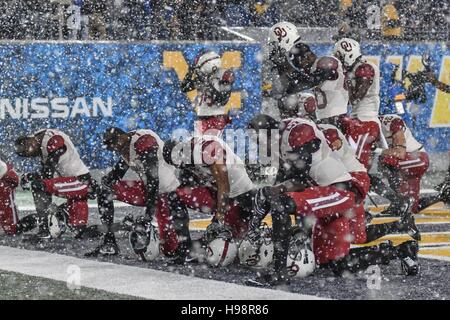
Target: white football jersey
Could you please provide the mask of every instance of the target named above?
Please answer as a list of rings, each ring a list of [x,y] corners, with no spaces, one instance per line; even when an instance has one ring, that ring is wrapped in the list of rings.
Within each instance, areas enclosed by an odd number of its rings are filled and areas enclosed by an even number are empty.
[[[0,179],[2,179],[4,177],[8,170],[7,164],[2,160],[0,158]]]
[[[341,62],[334,57],[330,56],[325,57],[335,59],[338,65],[337,71],[339,77],[335,80],[329,80],[325,81],[314,89],[317,101],[317,106],[316,115],[318,120],[345,114],[347,114],[347,110],[349,98],[349,94],[346,85],[346,79]],[[311,69],[314,70],[319,58]]]
[[[218,137],[206,135],[200,137],[196,138],[193,148],[193,158],[195,165],[193,170],[195,175],[208,182],[212,186],[214,186],[214,180],[209,166],[216,160],[222,161],[226,165],[230,189],[229,197],[233,198],[256,188],[248,176],[244,163],[224,141]],[[205,164],[205,152],[207,157],[211,157],[209,162]],[[217,149],[223,149],[224,157],[222,157],[223,153],[217,154]],[[206,144],[212,142],[214,144]]]
[[[35,135],[44,131],[44,136],[42,140],[41,147],[43,161],[46,162],[48,159],[48,155],[49,141],[51,141],[51,138],[55,136],[60,136],[63,138],[66,149],[65,153],[60,157],[57,165],[56,166],[56,170],[57,174],[61,177],[74,177],[90,173],[87,167],[80,158],[79,154],[71,140],[70,137],[61,131],[54,129],[45,129],[37,132]]]
[[[133,133],[130,144],[130,151],[129,155],[130,159],[128,160],[123,157],[125,161],[133,171],[135,171],[144,182],[146,182],[145,169],[144,164],[140,161],[138,156],[136,152],[136,147],[135,145],[139,138],[146,135],[150,135],[157,141],[158,145],[158,166],[159,188],[159,193],[164,193],[171,192],[176,190],[180,184],[178,179],[175,174],[175,168],[167,163],[166,162],[163,157],[163,151],[164,143],[156,133],[151,130],[140,129],[140,130],[133,131]]]
[[[342,143],[341,149],[332,151],[332,156],[342,161],[348,172],[365,172],[367,171],[365,167],[362,163],[357,160],[355,150],[350,146],[343,133],[336,127],[332,125],[328,124],[321,124],[317,126],[322,130],[326,130],[331,129],[336,131]]]
[[[351,83],[352,88],[356,85],[356,78],[359,76],[364,76],[365,73],[364,68],[368,66],[368,69],[373,70],[373,75],[371,76],[373,81],[366,94],[360,101],[352,106],[351,116],[359,119],[362,121],[377,121],[376,118],[378,117],[380,105],[380,71],[377,65],[371,62],[364,60],[359,60],[355,65],[352,71],[348,73],[348,78]]]
[[[300,145],[294,145],[291,141],[294,129],[300,126],[305,125],[309,126],[313,129],[315,137],[321,141],[320,148],[312,154],[312,161],[309,173],[310,177],[320,186],[327,186],[336,183],[351,180],[351,177],[341,160],[332,156],[332,151],[329,146],[323,133],[316,125],[313,121],[302,118],[292,118],[283,120],[284,128],[281,137],[281,157],[286,163],[296,161],[295,153],[292,153],[296,147],[300,147]]]
[[[403,121],[401,117],[395,114],[388,115],[384,115],[379,117],[381,121],[383,133],[390,147],[393,143],[393,137],[394,131],[398,126],[402,126],[405,137],[406,143],[406,152],[414,152],[419,150],[421,151],[425,151],[422,144],[417,141],[414,137],[410,129],[406,125],[404,121]]]
[[[202,84],[197,87],[197,95],[194,100],[193,104],[198,116],[212,116],[225,115],[227,114],[225,106],[228,101],[224,104],[217,101],[214,97],[212,87],[219,92],[230,92],[232,85],[230,84],[221,84],[220,81],[226,72],[231,72],[227,70],[220,69],[209,79],[207,83]]]

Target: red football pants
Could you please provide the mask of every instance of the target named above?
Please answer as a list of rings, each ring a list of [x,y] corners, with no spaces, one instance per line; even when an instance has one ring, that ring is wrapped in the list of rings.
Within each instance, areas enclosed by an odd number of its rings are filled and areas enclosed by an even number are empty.
[[[16,173],[13,169],[11,165],[7,165],[8,170],[5,174],[0,180],[0,225],[6,234],[11,235],[16,234],[17,230],[17,224],[19,220],[17,208],[15,204],[15,189],[19,183],[19,178]]]
[[[352,177],[352,185],[355,189],[355,194],[356,198],[354,210],[351,211],[352,215],[349,220],[349,225],[351,234],[353,238],[352,243],[360,244],[366,242],[366,227],[365,216],[364,201],[369,191],[370,187],[370,178],[366,172],[351,172],[350,174]]]
[[[16,234],[17,230],[17,224],[19,220],[17,208],[15,204],[15,193],[14,189],[9,187],[5,187],[3,182],[0,182],[0,225],[3,229],[6,234],[11,235]]]
[[[417,152],[411,153],[407,152],[405,159],[400,159],[391,156],[387,157],[383,157],[382,161],[383,165],[386,165],[398,170],[400,180],[399,187],[396,191],[404,195],[408,195],[414,199],[414,203],[411,210],[413,213],[417,213],[418,209],[420,193],[420,183],[421,179],[429,167],[429,158],[426,152]]]
[[[191,209],[205,213],[210,213],[214,215],[216,211],[216,199],[215,195],[210,188],[204,187],[181,187],[176,191],[182,203]],[[240,209],[238,205],[232,202],[229,209],[224,218],[224,224],[231,227],[234,237],[240,238],[248,230],[248,223],[243,220],[240,215]]]
[[[297,210],[296,216],[313,216],[316,220],[313,230],[313,249],[316,261],[321,265],[348,255],[352,238],[349,223],[349,218],[353,216],[352,210],[355,205],[355,197],[352,192],[341,190],[333,186],[319,186],[309,188],[302,192],[290,192],[286,194],[292,198],[296,205]]]
[[[174,227],[169,205],[169,202],[167,192],[159,195],[157,202],[155,217],[157,222],[161,241],[161,248],[163,253],[167,255],[175,253],[179,243],[177,234]],[[146,205],[146,187],[143,181],[123,181],[116,182],[113,186],[115,199],[134,206],[145,207]]]
[[[58,177],[60,178],[46,179],[42,180],[45,186],[45,192],[49,193],[56,196],[67,199],[67,203],[69,219],[68,223],[74,227],[87,225],[89,213],[87,200],[89,189],[89,187],[86,182],[82,182],[77,179],[77,177]]]

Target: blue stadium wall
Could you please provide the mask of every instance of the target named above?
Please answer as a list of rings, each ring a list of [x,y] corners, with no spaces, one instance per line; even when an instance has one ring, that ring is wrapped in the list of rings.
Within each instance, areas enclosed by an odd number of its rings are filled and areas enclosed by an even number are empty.
[[[233,127],[243,127],[253,115],[259,111],[261,104],[261,47],[256,44],[232,43],[178,44],[163,42],[130,44],[121,43],[0,43],[0,119],[1,153],[20,167],[28,167],[31,161],[15,158],[11,144],[17,136],[31,133],[42,127],[60,128],[72,137],[86,163],[92,168],[103,168],[112,164],[113,159],[107,151],[101,148],[101,132],[109,126],[118,126],[124,129],[150,128],[159,133],[163,139],[169,138],[174,129],[181,128],[192,130],[194,115],[189,98],[181,92],[179,76],[174,69],[165,67],[164,55],[168,52],[181,52],[181,57],[190,63],[201,50],[214,49],[221,53],[230,52],[241,52],[235,70],[236,80],[232,91],[240,93],[240,108],[233,111],[234,117]],[[406,118],[419,140],[432,152],[450,151],[450,115],[448,95],[437,98],[437,91],[430,85],[426,86],[428,102],[413,108]],[[364,53],[379,61],[382,73],[382,100],[389,96],[389,78],[392,68],[387,60],[400,62],[405,69],[414,70],[423,52],[429,52],[435,64],[435,73],[448,78],[450,60],[448,48],[441,44],[409,44],[371,44],[363,47]],[[333,49],[331,44],[314,44],[313,49],[320,55],[327,54]],[[433,124],[431,119],[437,115],[439,124]],[[382,105],[382,110],[386,112],[391,106]]]

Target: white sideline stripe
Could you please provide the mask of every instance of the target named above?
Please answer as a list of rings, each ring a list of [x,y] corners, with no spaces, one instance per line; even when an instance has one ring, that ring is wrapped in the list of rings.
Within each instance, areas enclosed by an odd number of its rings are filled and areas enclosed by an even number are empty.
[[[103,262],[81,259],[74,257],[38,251],[33,251],[0,246],[0,269],[59,281],[66,281],[68,277],[68,266],[75,265],[81,269],[81,286],[107,291],[113,293],[158,300],[201,300],[258,299],[265,300],[269,299],[284,300],[314,300],[323,298],[310,295],[297,294],[284,291],[250,287],[220,281],[204,279],[144,268],[134,267]]]
[[[450,261],[450,257],[448,257],[436,255],[422,254],[418,254],[418,257],[421,258],[437,260],[446,261]]]

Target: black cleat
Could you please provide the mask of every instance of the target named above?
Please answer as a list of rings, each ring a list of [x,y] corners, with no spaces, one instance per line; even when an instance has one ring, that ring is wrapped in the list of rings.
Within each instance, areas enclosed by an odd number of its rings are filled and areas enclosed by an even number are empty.
[[[38,232],[35,234],[26,234],[23,240],[24,242],[37,243],[48,241],[49,241],[53,238],[52,237],[48,229],[44,228],[40,228]]]
[[[439,184],[439,190],[438,188],[439,193],[438,195],[440,200],[444,202],[446,204],[450,204],[450,179],[449,181],[445,180],[440,186]]]
[[[370,224],[373,219],[373,215],[370,212],[366,211],[365,212],[365,223],[366,225]]]
[[[125,231],[131,231],[134,224],[135,223],[133,215],[129,214],[127,214],[123,219],[121,222],[120,230]]]
[[[391,240],[387,240],[382,242],[378,245],[378,246],[381,253],[382,253],[382,257],[380,263],[381,264],[385,265],[389,265],[391,258],[394,246],[393,247],[393,243]]]
[[[114,242],[112,243],[105,243],[99,246],[92,251],[85,254],[84,256],[87,257],[95,257],[100,255],[105,256],[114,256],[120,253],[118,245]]]
[[[390,217],[395,217],[399,216],[402,217],[408,214],[410,214],[410,210],[413,203],[414,199],[407,197],[400,197],[397,201],[390,204],[390,206],[381,212],[380,213],[381,216]]]
[[[91,226],[87,226],[73,227],[71,230],[74,235],[75,240],[76,239],[92,239],[99,238],[103,236],[103,233],[99,231],[99,230],[97,225],[93,225]]]
[[[253,279],[248,279],[244,281],[244,284],[248,286],[256,287],[269,288],[279,286],[283,286],[290,285],[290,279],[287,275],[272,271],[268,273],[262,274]]]
[[[397,254],[401,261],[401,266],[402,270],[406,275],[410,276],[414,276],[418,274],[420,269],[417,259],[417,255],[419,248],[418,242],[413,240],[404,242],[396,247],[397,251]]]
[[[421,241],[421,236],[420,232],[415,223],[415,219],[413,215],[409,215],[402,217],[400,221],[399,222],[399,230],[408,234],[412,238],[417,241]]]

